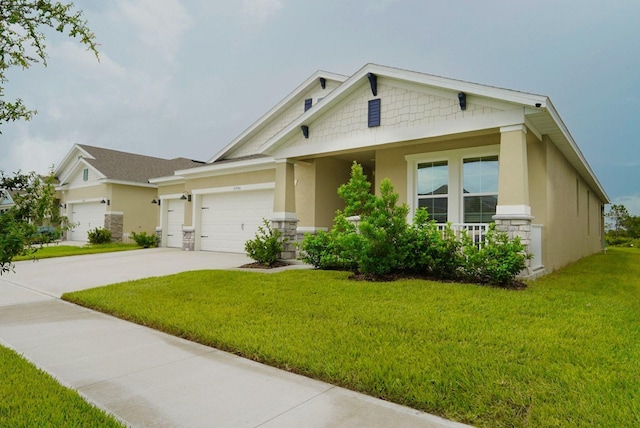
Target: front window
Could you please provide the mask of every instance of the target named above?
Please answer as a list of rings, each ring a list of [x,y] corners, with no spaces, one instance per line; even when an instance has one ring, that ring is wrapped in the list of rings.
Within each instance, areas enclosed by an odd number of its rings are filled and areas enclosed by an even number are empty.
[[[498,200],[499,150],[498,144],[481,147],[448,150],[431,153],[405,154],[408,169],[407,186],[407,198],[413,210],[421,208],[428,210],[430,220],[434,220],[438,223],[468,224],[491,223],[495,215]]]
[[[463,164],[463,197],[464,223],[489,223],[493,221],[493,217],[496,213],[496,208],[498,196],[498,156],[489,156],[487,157],[481,157],[464,159]]]
[[[443,161],[441,162],[431,162],[418,164],[418,174],[417,178],[418,196],[418,207],[427,209],[430,220],[435,220],[439,223],[443,223],[447,222],[448,216],[448,162]]]

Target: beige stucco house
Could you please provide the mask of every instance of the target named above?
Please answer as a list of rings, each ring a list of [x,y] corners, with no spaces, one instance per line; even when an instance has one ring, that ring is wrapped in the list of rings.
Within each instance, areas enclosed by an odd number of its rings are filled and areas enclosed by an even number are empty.
[[[125,240],[131,232],[141,232],[154,233],[159,217],[159,206],[150,202],[157,199],[157,185],[147,182],[152,177],[169,174],[176,170],[202,165],[202,163],[183,158],[163,159],[85,145],[75,144],[60,163],[54,172],[59,184],[56,188],[62,213],[68,217],[75,227],[67,232],[67,240],[87,241],[87,232],[97,227],[108,229],[112,232],[112,240],[118,242]]]
[[[609,199],[548,97],[386,67],[370,63],[351,76],[318,71],[203,165],[149,181],[157,186],[161,204],[158,230],[163,245],[195,250],[243,252],[245,240],[252,238],[263,217],[270,220],[293,240],[305,233],[330,228],[336,210],[343,206],[335,190],[349,178],[351,162],[358,161],[378,189],[380,181],[388,176],[412,212],[425,206],[435,220],[482,235],[488,223],[495,221],[499,227],[521,237],[535,256],[527,273],[532,275],[552,270],[603,248],[603,208]],[[292,247],[282,256],[293,257]]]

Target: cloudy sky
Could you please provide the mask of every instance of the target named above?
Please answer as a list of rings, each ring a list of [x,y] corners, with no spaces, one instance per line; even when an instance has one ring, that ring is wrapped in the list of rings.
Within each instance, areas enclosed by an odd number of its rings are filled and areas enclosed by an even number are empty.
[[[100,63],[80,45],[57,33],[47,33],[48,68],[37,65],[28,70],[11,69],[4,91],[8,99],[19,97],[40,113],[30,122],[4,124],[0,129],[0,170],[46,172],[51,165],[59,163],[75,142],[166,158],[182,156],[206,161],[318,69],[350,75],[369,62],[549,96],[610,197],[640,216],[640,142],[635,131],[640,103],[640,25],[640,2],[636,0],[548,0],[526,1],[502,0],[241,0],[75,0],[100,43]]]

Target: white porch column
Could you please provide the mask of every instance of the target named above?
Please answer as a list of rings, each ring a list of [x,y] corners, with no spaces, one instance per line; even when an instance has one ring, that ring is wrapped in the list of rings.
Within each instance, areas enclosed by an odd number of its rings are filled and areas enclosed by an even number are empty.
[[[497,229],[505,232],[512,238],[519,237],[527,252],[531,252],[531,224],[532,220],[529,194],[526,128],[524,124],[501,128],[499,165],[498,202],[496,209],[496,214],[493,218]],[[529,260],[527,266],[520,276],[525,277],[532,275]]]
[[[296,255],[296,247],[297,227],[298,219],[296,214],[295,197],[295,180],[294,163],[288,159],[276,160],[276,171],[274,201],[274,211],[272,220],[272,228],[281,231],[286,241],[284,245],[284,249],[281,255],[280,259],[295,259]]]

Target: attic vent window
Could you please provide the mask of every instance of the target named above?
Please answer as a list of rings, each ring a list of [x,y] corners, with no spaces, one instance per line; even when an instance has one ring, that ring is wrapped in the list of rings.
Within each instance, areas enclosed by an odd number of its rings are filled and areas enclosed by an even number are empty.
[[[312,98],[308,98],[310,99],[305,99],[304,106],[304,110],[305,112],[311,108],[312,106]]]
[[[368,127],[375,127],[380,126],[381,120],[381,101],[378,97],[378,99],[370,100],[368,103]]]
[[[87,168],[86,168],[84,169],[83,170],[83,181],[88,181],[88,177],[89,173],[88,175],[89,172]]]

